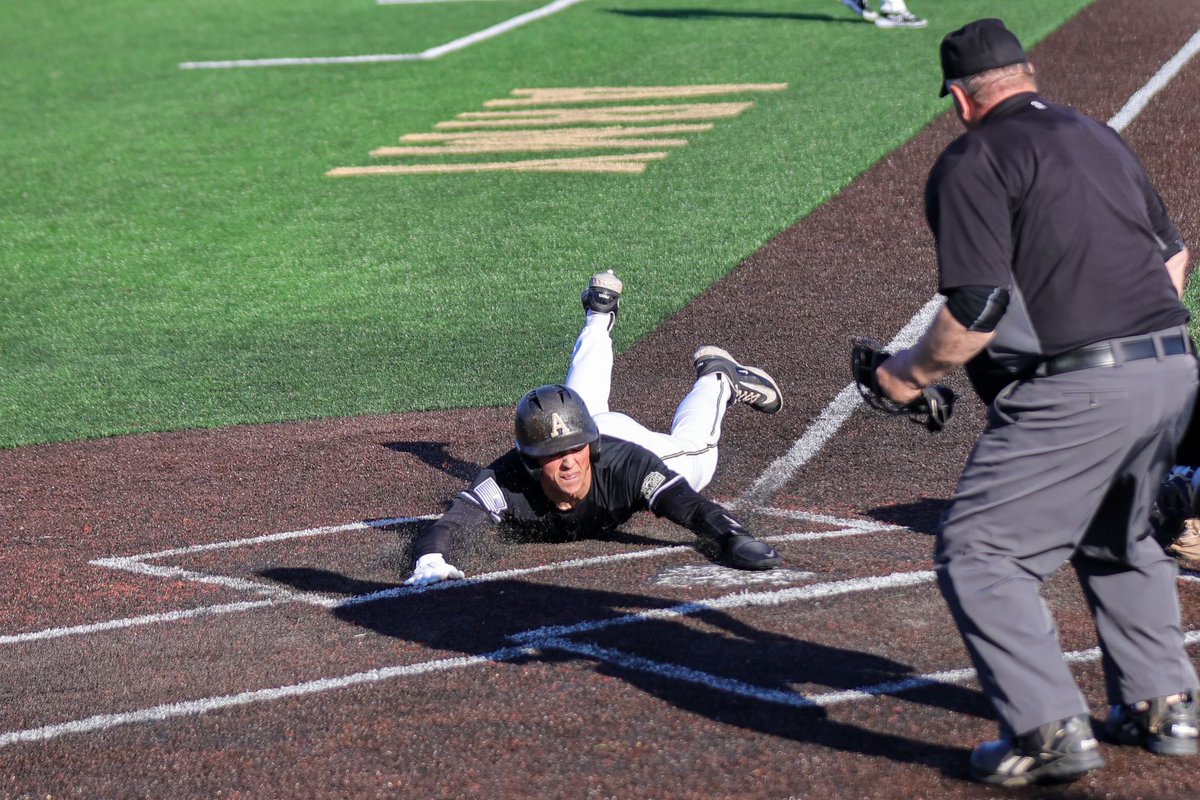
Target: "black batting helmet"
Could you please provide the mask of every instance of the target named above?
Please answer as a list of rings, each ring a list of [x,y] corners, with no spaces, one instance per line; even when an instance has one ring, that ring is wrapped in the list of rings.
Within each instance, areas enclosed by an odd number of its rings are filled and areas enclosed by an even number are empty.
[[[593,444],[593,457],[597,454],[600,435],[597,426],[581,397],[574,390],[562,385],[545,385],[528,392],[517,405],[515,420],[516,449],[530,462],[539,458],[561,454],[588,444]]]

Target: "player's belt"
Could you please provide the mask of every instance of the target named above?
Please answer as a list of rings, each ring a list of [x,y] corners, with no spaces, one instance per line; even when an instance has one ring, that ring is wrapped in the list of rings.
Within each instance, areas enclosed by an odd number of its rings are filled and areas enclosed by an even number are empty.
[[[1124,362],[1196,352],[1189,336],[1183,333],[1171,332],[1109,340],[1093,343],[1043,361],[1036,370],[1035,375],[1044,377],[1088,368],[1114,366]]]

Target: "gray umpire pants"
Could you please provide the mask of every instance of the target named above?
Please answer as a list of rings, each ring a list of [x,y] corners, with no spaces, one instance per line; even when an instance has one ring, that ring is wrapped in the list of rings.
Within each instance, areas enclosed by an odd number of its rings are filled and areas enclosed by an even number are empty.
[[[1047,578],[1068,560],[1072,563],[1094,618],[1102,654],[1109,703],[1130,703],[1198,687],[1200,681],[1185,649],[1176,582],[1178,566],[1148,534],[1150,509],[1187,423],[1197,390],[1197,359],[1190,354],[1180,354],[1035,378],[1008,386],[990,407],[988,426],[974,447],[940,529],[935,557],[939,584],[974,664],[980,682],[998,715],[1001,738],[1023,734],[1044,723],[1089,711],[1064,659],[1055,623],[1039,591]]]

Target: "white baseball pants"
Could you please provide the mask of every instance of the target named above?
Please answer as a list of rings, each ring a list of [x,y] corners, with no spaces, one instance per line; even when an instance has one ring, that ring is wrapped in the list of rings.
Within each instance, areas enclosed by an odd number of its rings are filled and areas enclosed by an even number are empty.
[[[602,434],[638,444],[658,455],[670,469],[682,476],[696,491],[700,491],[712,481],[718,462],[718,446],[723,418],[733,389],[716,373],[699,378],[677,408],[669,434],[651,431],[627,415],[609,410],[609,402],[614,355],[607,314],[588,314],[573,351],[566,385],[581,396]]]

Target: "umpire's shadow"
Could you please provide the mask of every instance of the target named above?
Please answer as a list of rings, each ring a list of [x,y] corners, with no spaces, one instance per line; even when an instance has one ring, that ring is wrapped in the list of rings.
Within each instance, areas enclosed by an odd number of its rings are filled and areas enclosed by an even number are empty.
[[[347,600],[332,610],[333,615],[361,628],[433,648],[476,655],[525,644],[532,649],[511,661],[558,663],[575,660],[594,663],[599,672],[621,679],[658,699],[719,722],[828,748],[926,765],[962,779],[969,750],[953,748],[831,720],[822,707],[790,705],[768,699],[781,693],[801,700],[794,687],[804,687],[810,692],[838,691],[912,679],[912,667],[885,657],[762,631],[722,611],[708,610],[666,618],[627,619],[631,614],[681,605],[677,600],[600,589],[567,587],[508,579],[437,584],[432,587],[402,589],[399,584],[357,580],[334,572],[306,569],[267,569],[258,574],[301,590],[347,595]],[[985,702],[980,692],[952,685],[937,685],[903,692],[902,699],[959,713],[986,715]],[[562,634],[568,645],[583,648],[567,652],[534,632],[559,626],[567,628],[591,621],[602,621],[590,630]],[[368,602],[355,599],[400,588],[400,593]],[[749,692],[737,693],[716,689],[715,685],[754,687]],[[664,665],[657,669],[646,669],[647,664]]]

